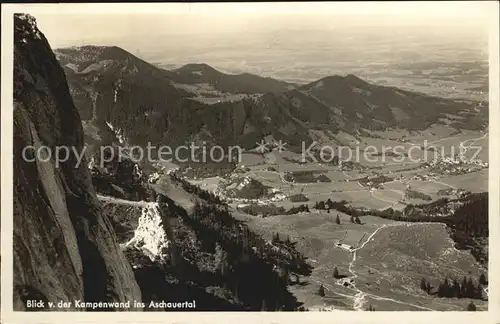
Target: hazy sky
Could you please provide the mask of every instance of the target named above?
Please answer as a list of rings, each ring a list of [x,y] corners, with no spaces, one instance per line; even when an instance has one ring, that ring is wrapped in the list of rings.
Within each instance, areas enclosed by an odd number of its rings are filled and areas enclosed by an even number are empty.
[[[189,35],[193,37],[217,36],[253,34],[270,30],[321,29],[352,28],[366,26],[370,29],[378,26],[398,30],[412,25],[415,32],[436,32],[447,33],[452,37],[469,34],[483,34],[492,8],[491,3],[477,2],[396,2],[388,3],[378,2],[348,3],[333,2],[327,3],[207,3],[184,4],[180,3],[157,4],[58,4],[17,6],[17,10],[33,14],[37,18],[38,25],[54,48],[73,45],[92,44],[123,45],[127,43],[154,41],[158,42],[173,35]]]

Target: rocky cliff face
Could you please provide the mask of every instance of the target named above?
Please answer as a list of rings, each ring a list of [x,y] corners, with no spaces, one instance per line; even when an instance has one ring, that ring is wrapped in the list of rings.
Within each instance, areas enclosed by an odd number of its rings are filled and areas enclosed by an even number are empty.
[[[14,257],[14,310],[25,310],[27,300],[43,300],[47,309],[47,302],[83,300],[87,302],[103,301],[118,302],[141,300],[141,293],[130,266],[116,241],[116,235],[96,196],[86,162],[79,163],[74,153],[70,154],[67,160],[57,165],[53,156],[41,155],[47,159],[36,159],[29,163],[26,158],[35,158],[33,150],[23,151],[25,147],[32,145],[36,148],[47,147],[54,153],[56,147],[65,147],[80,153],[84,144],[83,131],[80,118],[71,98],[64,73],[45,38],[37,28],[33,17],[26,15],[15,15],[14,20],[14,213],[13,253]]]

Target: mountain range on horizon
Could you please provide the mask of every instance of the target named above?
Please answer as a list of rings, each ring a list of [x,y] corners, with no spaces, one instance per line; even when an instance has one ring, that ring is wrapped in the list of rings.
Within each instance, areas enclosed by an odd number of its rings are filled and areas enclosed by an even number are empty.
[[[107,134],[111,125],[133,144],[140,145],[147,143],[173,145],[193,141],[205,141],[209,143],[222,145],[237,144],[250,149],[265,136],[272,135],[274,139],[287,141],[293,147],[312,140],[311,129],[323,132],[328,138],[342,130],[353,135],[360,132],[396,128],[412,130],[422,130],[437,122],[450,125],[458,129],[485,129],[487,122],[487,105],[478,108],[476,102],[445,99],[393,87],[371,84],[352,74],[327,76],[319,80],[302,85],[295,84],[249,73],[233,74],[223,73],[204,63],[188,64],[173,70],[161,69],[116,46],[85,46],[55,49],[55,54],[65,72],[73,99],[83,121],[92,127],[85,128]],[[88,134],[88,138],[97,138],[96,134]]]

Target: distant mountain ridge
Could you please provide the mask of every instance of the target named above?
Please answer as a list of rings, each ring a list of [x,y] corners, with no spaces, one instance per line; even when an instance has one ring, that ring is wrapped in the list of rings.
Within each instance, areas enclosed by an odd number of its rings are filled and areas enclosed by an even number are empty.
[[[197,96],[189,86],[198,82],[215,84],[212,92],[217,92],[216,87],[238,87],[243,92],[252,93],[251,85],[247,90],[244,82],[239,83],[225,80],[234,76],[225,75],[206,65],[187,65],[179,71],[171,71],[160,69],[117,47],[84,46],[86,47],[61,49],[54,51],[66,73],[71,93],[84,123],[91,123],[95,126],[88,129],[97,129],[100,134],[91,134],[87,137],[104,137],[103,142],[116,141],[109,126],[124,132],[124,136],[130,140],[130,144],[144,145],[146,143],[175,145],[193,140],[204,140],[222,145],[232,143],[247,142],[253,147],[262,134],[273,129],[269,123],[267,112],[259,111],[262,107],[256,98],[246,96],[244,100],[230,101],[221,100],[215,104],[208,104],[193,99]],[[200,68],[206,72],[206,76],[198,76],[190,72]],[[267,93],[261,98],[276,97],[274,93]],[[270,78],[270,83],[281,83]],[[205,79],[213,74],[215,79]],[[243,75],[251,80],[254,76]],[[186,83],[179,83],[183,78]],[[264,124],[266,129],[261,129]]]
[[[172,71],[172,79],[180,83],[184,83],[188,84],[205,82],[211,84],[217,89],[224,92],[243,93],[265,93],[269,92],[276,93],[283,93],[296,87],[298,85],[278,80],[268,77],[263,77],[253,74],[248,73],[236,74],[228,74],[221,72],[206,64],[188,64]]]
[[[388,86],[382,86],[369,83],[351,74],[344,76],[329,76],[302,86],[297,89],[308,96],[316,99],[324,105],[331,109],[344,128],[358,127],[370,129],[383,129],[387,127],[396,127],[414,130],[424,129],[435,123],[441,118],[446,118],[446,114],[461,115],[471,111],[473,106],[469,103],[450,100]]]
[[[174,70],[164,70],[146,62],[118,47],[85,46],[55,50],[56,55],[66,73],[72,96],[83,120],[93,123],[102,133],[109,132],[109,125],[123,132],[132,144],[143,145],[148,142],[174,145],[191,141],[205,141],[219,145],[236,144],[252,149],[264,136],[271,135],[276,139],[281,139],[292,145],[311,141],[310,130],[315,129],[335,133],[341,130],[355,135],[360,129],[381,130],[389,128],[400,128],[412,130],[424,129],[435,123],[447,123],[456,128],[483,129],[487,126],[488,107],[476,107],[473,103],[440,98],[396,88],[371,84],[354,75],[341,76],[334,75],[300,86],[269,78],[265,78],[250,74],[229,75],[221,72],[206,64],[188,64]]]
[[[63,48],[54,50],[58,58],[63,66],[72,70],[77,74],[86,74],[100,68],[98,61],[103,65],[112,61],[121,60],[132,61],[137,69],[145,69],[149,71],[160,71],[174,82],[186,84],[207,83],[213,85],[215,89],[225,92],[246,93],[284,92],[297,86],[298,85],[267,77],[263,77],[253,74],[248,73],[236,74],[228,74],[221,72],[206,64],[202,63],[187,64],[177,69],[171,70],[158,68],[119,47],[113,46],[99,46],[87,45],[87,46]]]

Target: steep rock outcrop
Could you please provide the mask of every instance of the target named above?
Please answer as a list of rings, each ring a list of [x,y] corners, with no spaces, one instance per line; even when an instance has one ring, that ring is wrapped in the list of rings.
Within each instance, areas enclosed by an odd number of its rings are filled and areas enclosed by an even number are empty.
[[[64,73],[45,38],[36,27],[35,19],[28,15],[21,14],[14,17],[14,211],[13,219],[14,293],[14,310],[26,309],[26,300],[43,300],[47,309],[47,302],[83,300],[87,302],[114,302],[141,301],[141,293],[130,266],[116,241],[115,233],[96,196],[85,159],[79,164],[75,154],[70,154],[65,162],[57,164],[53,156],[41,155],[44,159],[37,159],[33,150],[23,150],[28,146],[50,148],[39,152],[54,153],[56,147],[65,147],[80,153],[84,145],[83,132],[80,117],[72,101]]]
[[[100,196],[103,207],[109,217],[117,235],[117,240],[124,250],[133,249],[140,251],[153,262],[160,264],[166,264],[175,265],[177,254],[176,250],[175,239],[168,215],[164,211],[163,202],[160,203],[161,198],[158,197],[156,202],[139,201],[132,201],[106,196]]]

